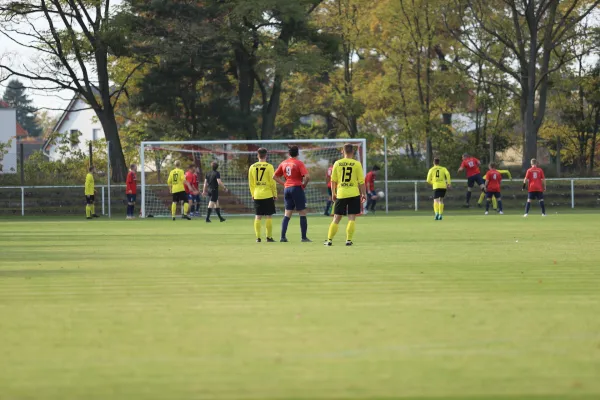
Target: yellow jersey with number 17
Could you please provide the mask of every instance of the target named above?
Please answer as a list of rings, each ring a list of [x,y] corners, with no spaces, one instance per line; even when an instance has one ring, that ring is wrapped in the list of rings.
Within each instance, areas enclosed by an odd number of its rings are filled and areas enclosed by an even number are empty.
[[[168,185],[172,186],[172,193],[177,193],[186,191],[185,190],[184,182],[185,178],[185,174],[183,170],[179,168],[176,168],[171,171],[167,181]]]
[[[428,173],[427,178],[427,183],[431,184],[434,190],[437,189],[447,189],[447,186],[451,184],[451,179],[449,171],[444,167],[438,165],[431,168]]]
[[[258,200],[273,198],[277,196],[276,183],[273,178],[274,172],[274,167],[270,164],[266,162],[260,162],[260,161],[250,166],[248,173],[248,179],[250,191],[253,199]]]
[[[336,197],[340,199],[355,197],[360,195],[360,185],[365,184],[363,167],[361,163],[354,159],[344,158],[335,162],[332,170],[331,181],[337,183]]]

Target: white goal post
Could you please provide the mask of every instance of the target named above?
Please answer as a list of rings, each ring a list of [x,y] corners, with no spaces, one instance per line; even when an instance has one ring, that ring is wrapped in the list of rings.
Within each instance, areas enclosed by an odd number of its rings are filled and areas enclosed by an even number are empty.
[[[307,208],[311,214],[324,213],[328,196],[325,175],[332,162],[340,158],[343,145],[348,142],[354,144],[357,149],[356,158],[362,163],[366,174],[367,168],[367,154],[366,139],[320,139],[274,140],[174,141],[152,141],[142,142],[140,146],[140,160],[139,173],[141,177],[141,217],[162,217],[171,216],[171,199],[166,182],[168,174],[176,160],[180,160],[184,170],[193,165],[199,170],[199,187],[201,192],[206,172],[210,171],[211,162],[216,161],[219,165],[218,170],[224,183],[230,190],[226,193],[220,192],[220,206],[226,215],[253,215],[253,204],[247,182],[248,167],[257,161],[255,152],[261,147],[268,149],[268,160],[276,169],[281,161],[286,160],[289,146],[296,145],[300,148],[299,159],[306,164],[311,180],[306,190]],[[202,198],[198,207],[200,215],[205,211],[208,199]],[[281,195],[277,202],[277,214],[283,214],[283,200]]]

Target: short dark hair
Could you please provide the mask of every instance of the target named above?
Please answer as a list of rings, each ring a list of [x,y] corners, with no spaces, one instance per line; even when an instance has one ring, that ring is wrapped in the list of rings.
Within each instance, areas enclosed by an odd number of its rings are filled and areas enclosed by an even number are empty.
[[[372,170],[375,171],[379,171],[380,169],[380,167],[376,165],[374,166],[373,166]]]
[[[257,151],[258,156],[261,158],[265,158],[268,152],[266,148],[259,148]]]
[[[133,169],[136,165],[137,164],[134,163],[130,164],[130,168]]]
[[[489,167],[493,169],[497,168],[497,164],[494,162],[490,162]]]
[[[291,157],[297,157],[299,154],[299,147],[294,145],[289,147],[289,152],[288,152]]]
[[[463,153],[462,157],[469,157],[469,154],[467,153]]]
[[[440,163],[440,158],[434,158],[433,163],[434,161],[434,165],[439,165]]]
[[[211,162],[211,167],[213,171],[216,171],[218,168],[218,163],[216,161],[212,161],[214,162]]]
[[[345,154],[354,154],[355,150],[354,144],[348,143],[346,145],[345,143],[343,150]]]
[[[190,164],[188,167],[188,169],[192,170],[196,167],[195,166],[194,164]]]
[[[532,165],[536,165],[537,167],[538,163],[537,159],[533,158],[532,158],[530,162],[531,164]]]

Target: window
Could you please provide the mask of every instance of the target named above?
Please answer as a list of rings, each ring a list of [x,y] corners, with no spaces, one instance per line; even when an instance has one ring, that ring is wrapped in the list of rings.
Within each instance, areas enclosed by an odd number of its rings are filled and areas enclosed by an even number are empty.
[[[101,129],[93,129],[92,136],[92,141],[95,141],[101,139]]]
[[[69,136],[69,140],[71,147],[71,149],[73,149],[77,148],[80,142],[80,138],[81,134],[78,130],[70,130]]]

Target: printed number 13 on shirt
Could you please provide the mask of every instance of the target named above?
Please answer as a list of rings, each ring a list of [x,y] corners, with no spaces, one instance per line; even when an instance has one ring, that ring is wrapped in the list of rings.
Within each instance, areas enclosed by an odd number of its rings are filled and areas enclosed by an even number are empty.
[[[347,183],[351,181],[352,177],[352,167],[342,167],[342,176],[341,178],[342,182]]]

